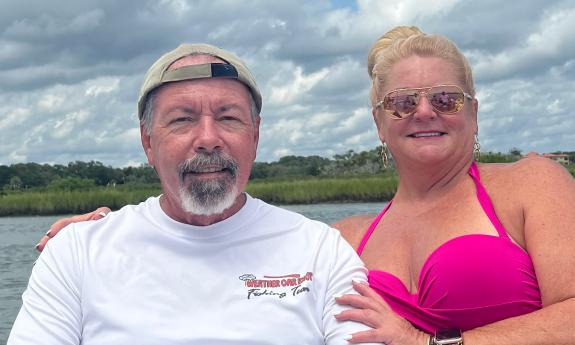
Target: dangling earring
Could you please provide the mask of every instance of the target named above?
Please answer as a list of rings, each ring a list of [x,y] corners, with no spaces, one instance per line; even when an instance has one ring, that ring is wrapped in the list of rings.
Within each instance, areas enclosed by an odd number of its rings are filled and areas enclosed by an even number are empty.
[[[384,170],[388,168],[389,168],[389,159],[388,152],[389,150],[386,143],[384,142],[382,145],[381,151],[380,154],[382,159],[383,165],[382,165]]]
[[[480,150],[481,148],[478,139],[478,135],[476,132],[475,136],[475,140],[473,153],[474,159],[475,161],[479,161],[480,155]]]

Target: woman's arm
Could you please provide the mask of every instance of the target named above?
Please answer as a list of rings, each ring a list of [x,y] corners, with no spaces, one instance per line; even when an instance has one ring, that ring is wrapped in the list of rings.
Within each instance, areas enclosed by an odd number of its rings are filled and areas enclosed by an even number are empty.
[[[464,333],[464,344],[469,345],[498,344],[502,345],[513,344],[533,345],[540,344],[575,344],[575,180],[562,166],[549,160],[541,158],[528,158],[517,163],[513,173],[516,188],[511,188],[523,206],[524,235],[526,247],[534,265],[542,297],[543,309],[532,313],[504,320]]]

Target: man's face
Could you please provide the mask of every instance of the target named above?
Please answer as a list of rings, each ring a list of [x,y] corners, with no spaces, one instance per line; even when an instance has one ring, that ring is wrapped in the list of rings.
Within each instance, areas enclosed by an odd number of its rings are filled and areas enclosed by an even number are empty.
[[[240,82],[233,79],[216,78],[176,82],[164,85],[155,93],[151,131],[148,136],[142,128],[142,141],[149,163],[154,166],[160,178],[164,194],[161,200],[162,209],[174,219],[187,223],[199,225],[206,225],[225,219],[239,210],[244,203],[243,190],[247,183],[256,152],[259,136],[259,117],[252,121],[250,95],[248,89]],[[189,56],[176,61],[170,69],[192,64],[223,61],[209,56]]]

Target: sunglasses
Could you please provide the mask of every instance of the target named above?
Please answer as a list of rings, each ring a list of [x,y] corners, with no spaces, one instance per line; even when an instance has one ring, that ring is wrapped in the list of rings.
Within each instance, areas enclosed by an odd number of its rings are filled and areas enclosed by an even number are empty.
[[[413,115],[421,99],[421,94],[425,95],[430,104],[437,113],[444,114],[454,114],[460,111],[464,105],[465,98],[474,99],[471,95],[463,91],[459,86],[453,85],[437,85],[437,86],[418,88],[405,88],[393,90],[387,93],[382,100],[376,103],[376,107],[382,106],[385,111],[391,118],[398,119],[403,119]]]

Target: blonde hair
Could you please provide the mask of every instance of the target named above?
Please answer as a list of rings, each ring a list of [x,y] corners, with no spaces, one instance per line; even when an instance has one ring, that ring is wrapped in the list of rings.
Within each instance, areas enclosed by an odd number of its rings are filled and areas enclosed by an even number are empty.
[[[372,81],[372,86],[370,92],[370,100],[373,107],[378,101],[379,91],[383,89],[388,78],[391,67],[396,63],[402,59],[414,55],[425,57],[437,57],[442,58],[453,64],[456,73],[465,91],[475,97],[475,92],[471,68],[466,58],[459,50],[454,43],[444,36],[438,35],[428,35],[424,33],[418,28],[414,26],[399,26],[392,29],[379,38],[371,48],[368,54],[368,73]]]

